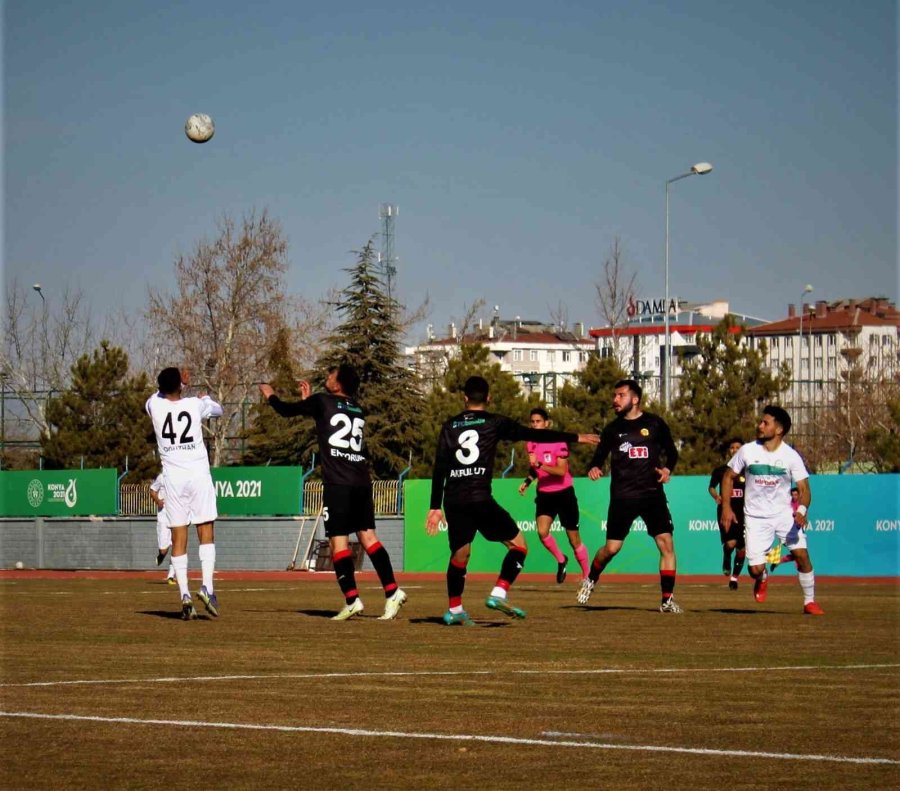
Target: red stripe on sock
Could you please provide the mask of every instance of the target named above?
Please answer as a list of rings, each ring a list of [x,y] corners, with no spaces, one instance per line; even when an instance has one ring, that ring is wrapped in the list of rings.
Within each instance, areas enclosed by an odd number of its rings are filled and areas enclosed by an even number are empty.
[[[497,579],[496,586],[508,591],[510,587],[510,583],[508,581],[501,579]]]
[[[676,575],[676,570],[661,570],[659,575],[666,577],[675,577]]]
[[[462,599],[461,595],[456,597],[449,597],[449,608],[458,607],[462,607]]]
[[[343,559],[351,556],[351,551],[348,549],[344,550],[341,550],[334,553],[333,557],[333,561],[339,561]]]
[[[365,549],[366,553],[371,556],[373,553],[382,548],[382,545],[380,541],[376,541],[376,542]]]
[[[522,547],[515,545],[510,547],[510,551],[516,551],[520,552],[523,556],[527,556],[528,552],[527,545]]]
[[[459,562],[451,558],[450,563],[454,567],[462,569],[467,569],[467,562]]]
[[[384,590],[386,594],[390,594],[394,592],[398,588],[398,584],[395,582],[384,586]]]

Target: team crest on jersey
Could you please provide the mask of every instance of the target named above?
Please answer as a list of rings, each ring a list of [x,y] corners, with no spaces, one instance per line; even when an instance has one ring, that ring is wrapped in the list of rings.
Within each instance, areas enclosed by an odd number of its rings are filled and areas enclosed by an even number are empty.
[[[628,454],[632,447],[631,443],[626,441],[619,446],[618,450],[623,453]]]
[[[641,436],[645,437],[649,436],[650,432],[647,428],[642,428],[640,431]]]
[[[543,457],[543,463],[548,464],[552,463],[553,462],[553,458],[552,453],[548,452],[544,452]]]

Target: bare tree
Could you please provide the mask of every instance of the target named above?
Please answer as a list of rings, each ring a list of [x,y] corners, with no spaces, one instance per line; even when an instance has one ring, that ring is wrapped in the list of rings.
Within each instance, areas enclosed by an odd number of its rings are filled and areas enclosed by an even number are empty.
[[[50,434],[45,412],[47,393],[62,391],[69,384],[71,368],[78,358],[96,346],[98,334],[89,306],[81,290],[66,286],[62,292],[45,294],[41,287],[32,287],[38,293],[33,296],[14,279],[6,292],[3,347],[0,359],[0,376],[3,382],[4,396],[22,405],[20,419],[34,426],[38,434],[46,439]]]
[[[191,255],[178,257],[174,263],[177,293],[169,294],[150,289],[148,315],[152,339],[160,350],[161,365],[180,365],[190,368],[193,388],[213,394],[226,411],[211,427],[211,460],[214,465],[225,463],[228,439],[239,435],[245,406],[257,400],[256,383],[267,379],[268,353],[278,330],[285,327],[291,332],[293,350],[306,349],[306,355],[297,354],[298,360],[313,359],[315,348],[307,345],[327,319],[327,312],[296,298],[284,297],[284,277],[287,267],[287,245],[280,226],[265,210],[258,216],[254,210],[238,224],[228,215],[219,220],[219,235],[213,242],[200,241]]]
[[[626,324],[629,318],[628,309],[637,287],[636,273],[629,274],[623,260],[623,251],[619,238],[615,237],[612,243],[609,254],[604,263],[601,277],[595,284],[598,307],[607,327],[612,328],[612,341],[613,353],[619,365],[625,370],[631,370],[631,351],[617,331]]]

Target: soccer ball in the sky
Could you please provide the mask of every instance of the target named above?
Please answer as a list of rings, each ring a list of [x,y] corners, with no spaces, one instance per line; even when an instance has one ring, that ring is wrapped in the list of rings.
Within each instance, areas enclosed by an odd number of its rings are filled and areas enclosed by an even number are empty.
[[[197,113],[190,116],[185,123],[185,134],[192,142],[199,143],[205,143],[213,137],[215,130],[215,126],[213,121],[209,115]]]

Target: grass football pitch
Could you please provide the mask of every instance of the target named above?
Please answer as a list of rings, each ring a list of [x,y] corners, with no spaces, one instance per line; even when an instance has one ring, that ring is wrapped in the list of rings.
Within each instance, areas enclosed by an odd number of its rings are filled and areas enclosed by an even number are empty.
[[[898,596],[897,584],[819,580],[817,593],[826,617],[803,616],[796,578],[774,579],[766,603],[756,604],[746,582],[731,592],[719,577],[679,583],[675,595],[686,611],[682,616],[658,613],[658,582],[602,580],[588,607],[575,604],[576,579],[560,585],[544,577],[522,577],[513,589],[512,601],[529,612],[526,621],[514,621],[483,606],[492,581],[470,577],[464,601],[477,626],[443,626],[446,597],[442,580],[401,575],[409,600],[396,621],[379,621],[384,598],[369,574],[360,577],[365,613],[344,623],[329,620],[343,602],[331,574],[225,575],[216,582],[222,616],[200,620],[182,622],[175,589],[143,574],[34,576],[26,573],[0,575],[2,675],[0,709],[0,788],[415,789],[714,789],[768,788],[851,789],[900,787]]]

